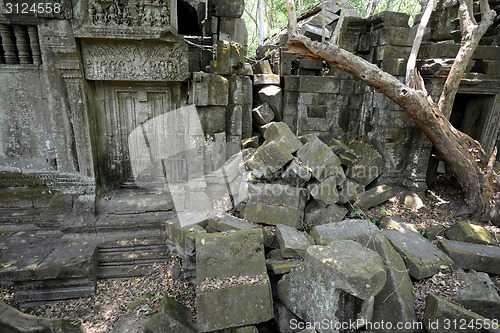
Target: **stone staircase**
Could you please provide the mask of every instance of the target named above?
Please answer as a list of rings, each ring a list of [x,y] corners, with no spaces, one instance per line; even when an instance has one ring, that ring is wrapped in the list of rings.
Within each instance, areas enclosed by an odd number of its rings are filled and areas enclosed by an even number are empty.
[[[66,216],[66,221],[39,221],[21,230],[7,230],[0,232],[0,285],[13,286],[15,301],[22,307],[34,307],[42,304],[80,297],[87,297],[95,291],[97,279],[118,278],[142,275],[150,272],[153,264],[164,262],[168,259],[170,253],[166,245],[165,225],[168,220],[175,217],[175,213],[168,211],[153,211],[137,214],[113,214],[105,213],[96,217],[89,217],[88,221],[84,217]],[[50,225],[54,226],[58,229],[49,229]],[[32,217],[33,221],[40,217]]]

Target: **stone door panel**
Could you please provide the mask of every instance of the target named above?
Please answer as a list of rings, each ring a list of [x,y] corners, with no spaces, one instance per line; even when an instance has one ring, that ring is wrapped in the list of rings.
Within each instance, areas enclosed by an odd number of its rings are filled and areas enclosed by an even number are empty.
[[[157,86],[139,85],[135,84],[131,87],[126,84],[112,84],[105,82],[96,82],[96,131],[97,137],[99,176],[104,186],[115,187],[128,183],[158,185],[164,184],[167,179],[178,179],[182,182],[186,172],[186,159],[183,153],[184,138],[175,133],[183,133],[177,130],[183,126],[178,120],[168,116],[168,112],[177,109],[181,100],[179,86],[175,83]],[[169,159],[164,158],[168,153]]]

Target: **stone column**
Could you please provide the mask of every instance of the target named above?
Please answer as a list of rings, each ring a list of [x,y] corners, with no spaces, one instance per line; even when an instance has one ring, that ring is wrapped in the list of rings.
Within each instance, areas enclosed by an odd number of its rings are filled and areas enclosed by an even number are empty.
[[[14,32],[16,39],[16,44],[18,51],[19,59],[19,63],[22,64],[30,64],[32,63],[30,53],[30,46],[27,39],[27,34],[24,26],[20,25],[14,25]]]
[[[33,61],[33,64],[38,65],[42,64],[41,52],[38,33],[37,26],[28,26],[28,31],[31,49]]]
[[[8,25],[4,24],[0,24],[0,34],[2,38],[2,45],[4,52],[5,63],[8,64],[16,64],[17,60],[15,52],[15,46],[12,39],[12,34]]]

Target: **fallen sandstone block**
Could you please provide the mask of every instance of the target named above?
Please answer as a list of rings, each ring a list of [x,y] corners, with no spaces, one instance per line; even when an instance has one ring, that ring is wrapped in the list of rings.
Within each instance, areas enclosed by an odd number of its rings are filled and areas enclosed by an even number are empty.
[[[309,228],[333,222],[339,222],[347,215],[348,211],[345,207],[335,204],[330,205],[326,208],[317,201],[312,199],[307,205],[305,209],[304,218],[304,224]]]
[[[273,122],[265,126],[266,130],[264,134],[264,137],[267,142],[278,140],[282,140],[283,142],[291,153],[295,153],[295,152],[302,147],[302,144],[298,138],[297,138],[286,124],[281,122]]]
[[[348,169],[346,175],[360,184],[364,186],[368,185],[382,173],[384,167],[384,163],[383,159],[379,153],[373,149],[368,147],[365,143],[354,140],[348,143],[348,147],[359,157],[357,163],[356,163]]]
[[[365,234],[356,237],[357,241],[362,245],[376,251],[382,257],[387,275],[387,280],[381,291],[375,296],[372,323],[379,323],[384,322],[393,324],[390,330],[387,325],[383,330],[374,330],[374,332],[414,332],[410,329],[405,330],[397,328],[398,323],[411,323],[416,321],[416,317],[414,307],[413,288],[413,284],[406,268],[404,261],[385,236],[378,234],[373,235],[369,234]]]
[[[341,163],[337,156],[332,152],[330,148],[322,142],[317,137],[313,137],[310,141],[305,144],[297,151],[297,156],[303,164],[305,166],[310,169],[313,175],[318,181],[322,181],[333,173],[333,169],[339,167]]]
[[[359,206],[361,210],[366,210],[379,205],[383,203],[388,200],[394,196],[394,192],[391,186],[385,185],[380,185],[364,192],[358,196],[358,199],[355,205]]]
[[[276,225],[276,236],[279,242],[280,246],[281,254],[283,258],[303,258],[307,249],[311,244],[307,236],[303,233],[292,227],[281,224]]]
[[[309,181],[312,175],[310,171],[305,167],[300,164],[294,159],[288,166],[282,176],[283,179],[294,186],[299,187],[303,185],[308,181]]]
[[[460,271],[457,274],[464,279],[467,284],[464,288],[459,290],[457,295],[452,297],[453,301],[470,310],[480,315],[493,320],[494,319],[500,321],[500,297],[493,283],[488,274],[471,270],[467,273]]]
[[[464,308],[448,301],[432,293],[430,293],[427,298],[423,321],[424,325],[428,332],[432,333],[451,332],[459,333],[460,332],[499,332],[499,326],[490,320]]]
[[[250,221],[270,225],[284,224],[298,229],[302,229],[303,225],[302,221],[304,212],[300,209],[292,207],[280,206],[276,206],[250,202],[246,204],[244,211],[244,218]]]
[[[337,203],[339,199],[339,194],[337,189],[337,185],[334,176],[331,176],[321,182],[313,181],[315,182],[310,182],[307,186],[309,190],[312,197],[325,206],[328,206]]]
[[[383,231],[383,233],[390,241],[396,250],[403,258],[411,276],[418,280],[423,278],[432,276],[440,271],[442,265],[451,266],[454,261],[444,253],[437,248],[413,228],[400,222],[400,218],[391,217],[392,221],[391,224],[397,226],[397,228]]]
[[[495,244],[495,242],[489,231],[486,228],[468,223],[466,222],[460,221],[457,222],[445,232],[447,237],[452,240],[465,242],[486,245],[491,245]]]
[[[278,282],[278,296],[285,306],[301,319],[307,322],[319,322],[323,320],[330,320],[334,323],[340,321],[346,321],[359,319],[370,320],[372,316],[373,297],[383,288],[386,281],[386,274],[381,259],[374,251],[365,248],[359,244],[352,241],[336,241],[327,246],[312,246],[308,248],[303,264],[293,270]],[[322,327],[319,332],[337,332],[333,327]],[[340,308],[340,303],[348,307],[352,306],[356,310],[344,312],[344,308]]]
[[[441,240],[437,245],[455,261],[454,268],[473,269],[477,271],[495,274],[500,274],[500,247],[485,245],[480,245],[450,240]]]
[[[327,245],[336,240],[349,239],[353,240],[364,235],[376,235],[380,233],[380,230],[374,224],[367,220],[358,220],[349,219],[341,221],[325,224],[313,227],[310,234],[314,237],[316,244],[323,245]]]

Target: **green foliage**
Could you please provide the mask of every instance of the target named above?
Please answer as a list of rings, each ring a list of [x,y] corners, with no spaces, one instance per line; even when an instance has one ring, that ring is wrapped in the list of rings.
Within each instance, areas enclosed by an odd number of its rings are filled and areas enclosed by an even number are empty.
[[[264,37],[272,36],[283,30],[287,26],[288,18],[286,0],[261,0],[263,7]],[[249,57],[255,57],[258,44],[258,0],[245,0],[245,11],[242,18],[245,20],[248,32],[248,53]],[[373,13],[375,14],[380,12],[389,10],[406,13],[410,15],[409,25],[412,26],[415,15],[419,13],[421,9],[421,0],[380,0]],[[297,16],[313,7],[321,1],[317,0],[295,0],[297,11]],[[358,10],[363,15],[365,15],[370,2],[370,0],[349,0],[350,4]]]

